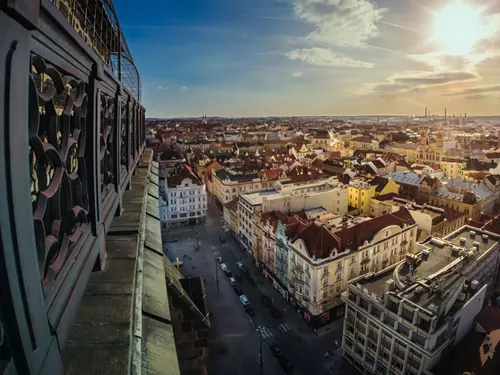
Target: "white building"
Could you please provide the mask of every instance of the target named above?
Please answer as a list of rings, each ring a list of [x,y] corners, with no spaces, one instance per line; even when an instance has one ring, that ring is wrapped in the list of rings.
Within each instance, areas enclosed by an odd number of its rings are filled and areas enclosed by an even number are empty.
[[[259,262],[261,246],[260,241],[262,227],[260,217],[262,213],[274,211],[293,212],[314,208],[323,207],[328,211],[342,215],[348,211],[347,196],[348,187],[340,182],[335,177],[326,179],[299,183],[289,183],[278,181],[275,185],[275,190],[263,191],[240,195],[238,203],[238,235],[249,252],[251,252],[255,259]]]
[[[275,270],[281,282],[286,281],[291,302],[303,313],[305,319],[315,326],[324,324],[344,313],[344,309],[341,295],[347,288],[350,281],[360,276],[378,272],[399,262],[409,253],[414,253],[415,249],[417,226],[407,209],[402,207],[399,211],[387,214],[374,219],[353,219],[351,225],[345,220],[340,224],[334,219],[326,220],[327,224],[322,224],[318,221],[308,222],[295,217],[286,223],[286,230],[281,227],[281,232],[275,236],[282,241],[276,247],[276,257],[288,259],[280,261],[280,269]],[[287,278],[283,277],[284,265],[287,265]]]
[[[468,226],[464,226],[442,239],[432,238],[421,245],[418,254],[408,255],[401,261],[388,268],[367,274],[352,281],[342,297],[346,304],[342,347],[346,358],[364,373],[406,375],[427,374],[465,335],[471,328],[475,318],[495,289],[498,274],[500,236]]]
[[[196,176],[190,167],[186,165],[182,171],[177,175],[166,178],[165,191],[166,201],[160,197],[160,214],[162,222],[166,222],[169,227],[175,227],[188,224],[192,225],[204,223],[207,207],[207,195],[205,186],[201,180]]]

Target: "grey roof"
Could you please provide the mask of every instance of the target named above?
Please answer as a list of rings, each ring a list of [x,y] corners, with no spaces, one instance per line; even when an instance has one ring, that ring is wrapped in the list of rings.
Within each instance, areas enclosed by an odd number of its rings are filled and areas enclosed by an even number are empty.
[[[458,187],[465,189],[471,189],[472,193],[481,199],[485,199],[489,197],[493,192],[486,184],[482,183],[476,183],[460,180],[462,179],[450,178],[443,178],[440,180],[442,183],[446,183],[453,186]]]
[[[390,174],[384,176],[385,178],[389,178],[393,179],[396,183],[401,183],[409,185],[413,185],[418,186],[421,181],[424,177],[412,172],[400,171],[398,172],[394,172]]]

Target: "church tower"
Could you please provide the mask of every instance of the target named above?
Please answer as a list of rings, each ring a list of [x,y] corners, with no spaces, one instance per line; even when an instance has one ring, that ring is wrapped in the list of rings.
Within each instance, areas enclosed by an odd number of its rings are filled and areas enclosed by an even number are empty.
[[[419,145],[420,147],[424,147],[428,145],[428,139],[424,131],[423,130],[420,134]]]
[[[438,149],[442,149],[444,146],[443,133],[440,131],[437,133],[436,146]]]

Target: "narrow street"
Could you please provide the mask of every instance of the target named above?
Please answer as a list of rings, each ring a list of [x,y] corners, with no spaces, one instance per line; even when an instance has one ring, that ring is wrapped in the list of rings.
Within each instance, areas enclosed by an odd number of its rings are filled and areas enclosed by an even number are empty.
[[[334,350],[341,343],[342,329],[342,320],[338,320],[316,333],[311,329],[301,317],[282,297],[265,277],[257,271],[250,258],[245,251],[240,250],[235,240],[225,233],[226,242],[221,243],[219,239],[219,231],[221,227],[221,213],[210,199],[208,209],[207,225],[195,228],[183,228],[167,234],[167,238],[176,238],[178,242],[164,243],[165,254],[173,261],[177,258],[183,262],[181,270],[185,276],[200,276],[205,279],[209,308],[212,314],[211,355],[211,370],[213,375],[238,374],[260,374],[259,354],[260,350],[259,332],[262,332],[263,344],[264,374],[284,374],[268,347],[275,342],[280,346],[283,354],[294,366],[293,374],[341,374],[341,362],[344,362],[343,374],[359,374],[351,366],[337,356],[332,356],[326,360],[322,357],[327,350]],[[235,262],[242,262],[258,284],[251,286],[245,278],[238,283],[257,314],[250,318],[245,312],[237,296],[216,260],[216,256],[221,256],[224,262],[233,273],[239,272]],[[272,316],[269,309],[262,304],[261,299],[262,295],[269,297],[283,314],[278,320]],[[198,239],[199,238],[200,250],[196,251]],[[217,291],[217,275],[219,280]]]

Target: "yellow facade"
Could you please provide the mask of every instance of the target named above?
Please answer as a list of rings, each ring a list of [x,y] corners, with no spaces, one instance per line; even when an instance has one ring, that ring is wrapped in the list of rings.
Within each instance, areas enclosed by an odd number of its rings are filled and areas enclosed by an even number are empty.
[[[399,193],[399,186],[393,179],[389,178],[387,183],[384,187],[380,192],[376,192],[376,196],[378,196],[388,194],[390,193],[397,194]]]
[[[376,185],[372,186],[363,184],[364,185],[353,185],[349,186],[348,191],[348,200],[349,206],[356,208],[360,214],[367,216],[371,215],[370,214],[370,206],[371,200],[376,194]]]

